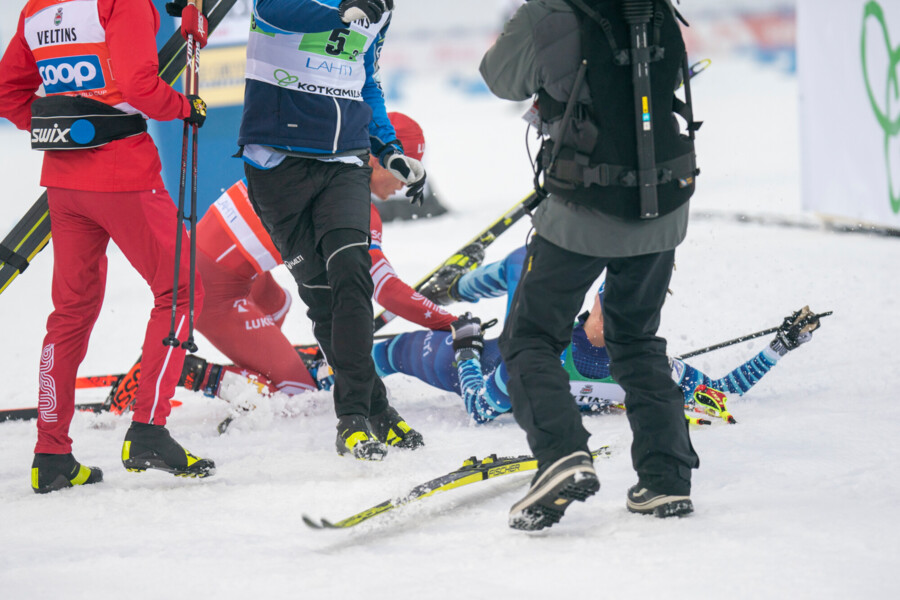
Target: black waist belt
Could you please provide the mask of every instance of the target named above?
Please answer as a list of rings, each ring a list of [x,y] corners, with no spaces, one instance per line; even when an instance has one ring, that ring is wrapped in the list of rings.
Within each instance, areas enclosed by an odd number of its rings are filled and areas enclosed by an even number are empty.
[[[34,150],[66,150],[96,148],[112,141],[137,135],[147,131],[146,120],[139,114],[127,113],[98,101],[78,96],[53,96],[36,99],[32,104],[31,145]]]
[[[639,183],[638,171],[634,167],[608,164],[588,165],[588,156],[576,153],[574,157],[557,157],[554,166],[546,172],[549,177],[570,184],[587,186],[592,185],[605,186],[637,187]],[[693,183],[693,178],[700,173],[696,165],[696,154],[691,152],[674,159],[656,164],[656,185],[668,183],[677,179],[680,188],[686,187]],[[551,165],[543,165],[547,168]]]

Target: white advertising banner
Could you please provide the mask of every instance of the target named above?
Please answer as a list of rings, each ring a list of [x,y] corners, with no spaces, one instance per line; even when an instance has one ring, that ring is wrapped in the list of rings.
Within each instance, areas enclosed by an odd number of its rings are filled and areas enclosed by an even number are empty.
[[[900,0],[798,0],[797,24],[798,66],[800,97],[801,151],[803,208],[828,217],[835,217],[900,230]]]

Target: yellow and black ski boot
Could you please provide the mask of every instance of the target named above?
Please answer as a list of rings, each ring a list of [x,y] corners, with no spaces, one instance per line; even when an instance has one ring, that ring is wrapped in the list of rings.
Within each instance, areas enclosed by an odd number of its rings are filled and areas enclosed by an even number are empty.
[[[340,455],[350,454],[359,460],[378,461],[382,460],[387,453],[387,447],[380,442],[372,432],[368,420],[360,415],[345,415],[338,418],[336,448]]]
[[[204,478],[215,474],[215,463],[211,460],[194,456],[175,441],[165,427],[137,422],[133,422],[126,434],[122,452],[122,460],[126,470],[134,472],[142,472],[148,469],[158,469],[178,476]]]
[[[424,446],[424,438],[419,432],[411,428],[392,406],[388,405],[387,409],[377,415],[371,416],[369,420],[374,435],[386,445],[403,449],[414,449]]]
[[[70,454],[55,454],[35,453],[31,473],[31,481],[34,492],[41,494],[79,485],[84,485],[102,482],[103,476],[101,469],[82,465]]]

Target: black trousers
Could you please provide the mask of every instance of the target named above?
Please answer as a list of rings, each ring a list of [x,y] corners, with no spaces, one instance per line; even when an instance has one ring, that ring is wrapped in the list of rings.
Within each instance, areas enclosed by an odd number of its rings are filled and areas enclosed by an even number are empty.
[[[357,414],[369,417],[388,408],[385,387],[376,374],[371,354],[373,342],[373,283],[370,275],[371,259],[368,252],[370,211],[370,168],[340,163],[327,163],[317,160],[288,157],[275,169],[261,170],[245,165],[250,201],[298,285],[299,295],[308,308],[307,315],[313,323],[314,335],[334,371],[335,381],[333,392],[336,416]]]
[[[691,444],[680,390],[671,378],[665,340],[656,335],[674,261],[674,251],[632,257],[600,258],[571,253],[536,235],[529,246],[523,271],[499,345],[510,376],[508,388],[516,421],[525,430],[530,448],[543,467],[576,450],[587,450],[588,433],[582,424],[581,415],[569,391],[568,376],[560,363],[560,355],[570,342],[574,322],[588,292],[603,270],[607,270],[603,310],[605,337],[611,361],[611,374],[626,392],[627,415],[633,433],[632,462],[642,485],[663,493],[690,494],[691,469],[699,466],[699,460]]]

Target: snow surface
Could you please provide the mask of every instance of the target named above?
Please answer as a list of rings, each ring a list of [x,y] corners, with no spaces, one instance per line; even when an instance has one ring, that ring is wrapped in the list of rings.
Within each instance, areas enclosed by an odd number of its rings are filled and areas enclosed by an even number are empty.
[[[532,535],[506,526],[507,509],[525,492],[529,476],[516,475],[463,488],[381,515],[349,531],[312,531],[302,524],[301,514],[339,520],[458,467],[468,456],[527,454],[524,435],[509,415],[483,427],[470,422],[458,398],[399,375],[387,379],[395,407],[426,437],[427,447],[414,453],[394,451],[380,464],[339,458],[333,448],[335,421],[327,392],[261,406],[221,437],[214,427],[228,412],[223,402],[181,390],[169,425],[175,436],[193,452],[216,459],[219,472],[208,480],[183,480],[156,472],[127,474],[118,459],[128,418],[76,415],[71,431],[79,461],[104,468],[105,483],[39,497],[29,490],[29,469],[35,436],[34,422],[0,423],[0,595],[4,598],[399,598],[799,598],[898,597],[900,548],[897,370],[894,350],[900,281],[888,270],[900,262],[900,239],[741,222],[730,215],[779,216],[792,223],[815,224],[813,217],[800,214],[796,79],[778,69],[723,56],[695,84],[697,115],[706,121],[698,142],[701,176],[688,238],[677,252],[677,267],[661,328],[675,354],[779,324],[784,316],[808,303],[816,311],[834,310],[810,343],[788,356],[746,397],[730,399],[738,425],[717,424],[691,432],[702,466],[694,475],[694,515],[665,521],[626,513],[623,494],[635,480],[629,457],[630,431],[624,415],[585,418],[594,446],[609,444],[614,454],[596,464],[603,487],[593,499],[573,506],[559,525]],[[431,221],[386,224],[384,248],[402,277],[413,282],[529,191],[530,174],[523,146],[522,106],[468,95],[424,77],[392,109],[407,111],[422,123],[428,138],[428,171],[452,213]],[[37,369],[45,320],[50,311],[51,252],[46,250],[0,297],[4,391],[0,407],[34,406],[37,398]],[[95,374],[126,370],[137,355],[152,300],[146,287],[115,248],[111,248],[107,297],[80,373]],[[38,195],[38,157],[28,151],[25,135],[0,126],[1,173],[9,197],[0,206],[0,231],[8,231]],[[765,338],[694,358],[693,363],[714,377],[723,374],[762,348]],[[298,298],[284,330],[296,342],[313,341]],[[522,222],[489,249],[489,261],[523,243],[529,227]],[[502,317],[504,299],[468,306],[483,318]],[[199,355],[217,360],[223,357],[201,338]],[[81,401],[100,399],[104,393],[78,393]],[[275,275],[287,287],[291,277],[280,268]],[[410,330],[409,324],[392,323],[388,331]]]

